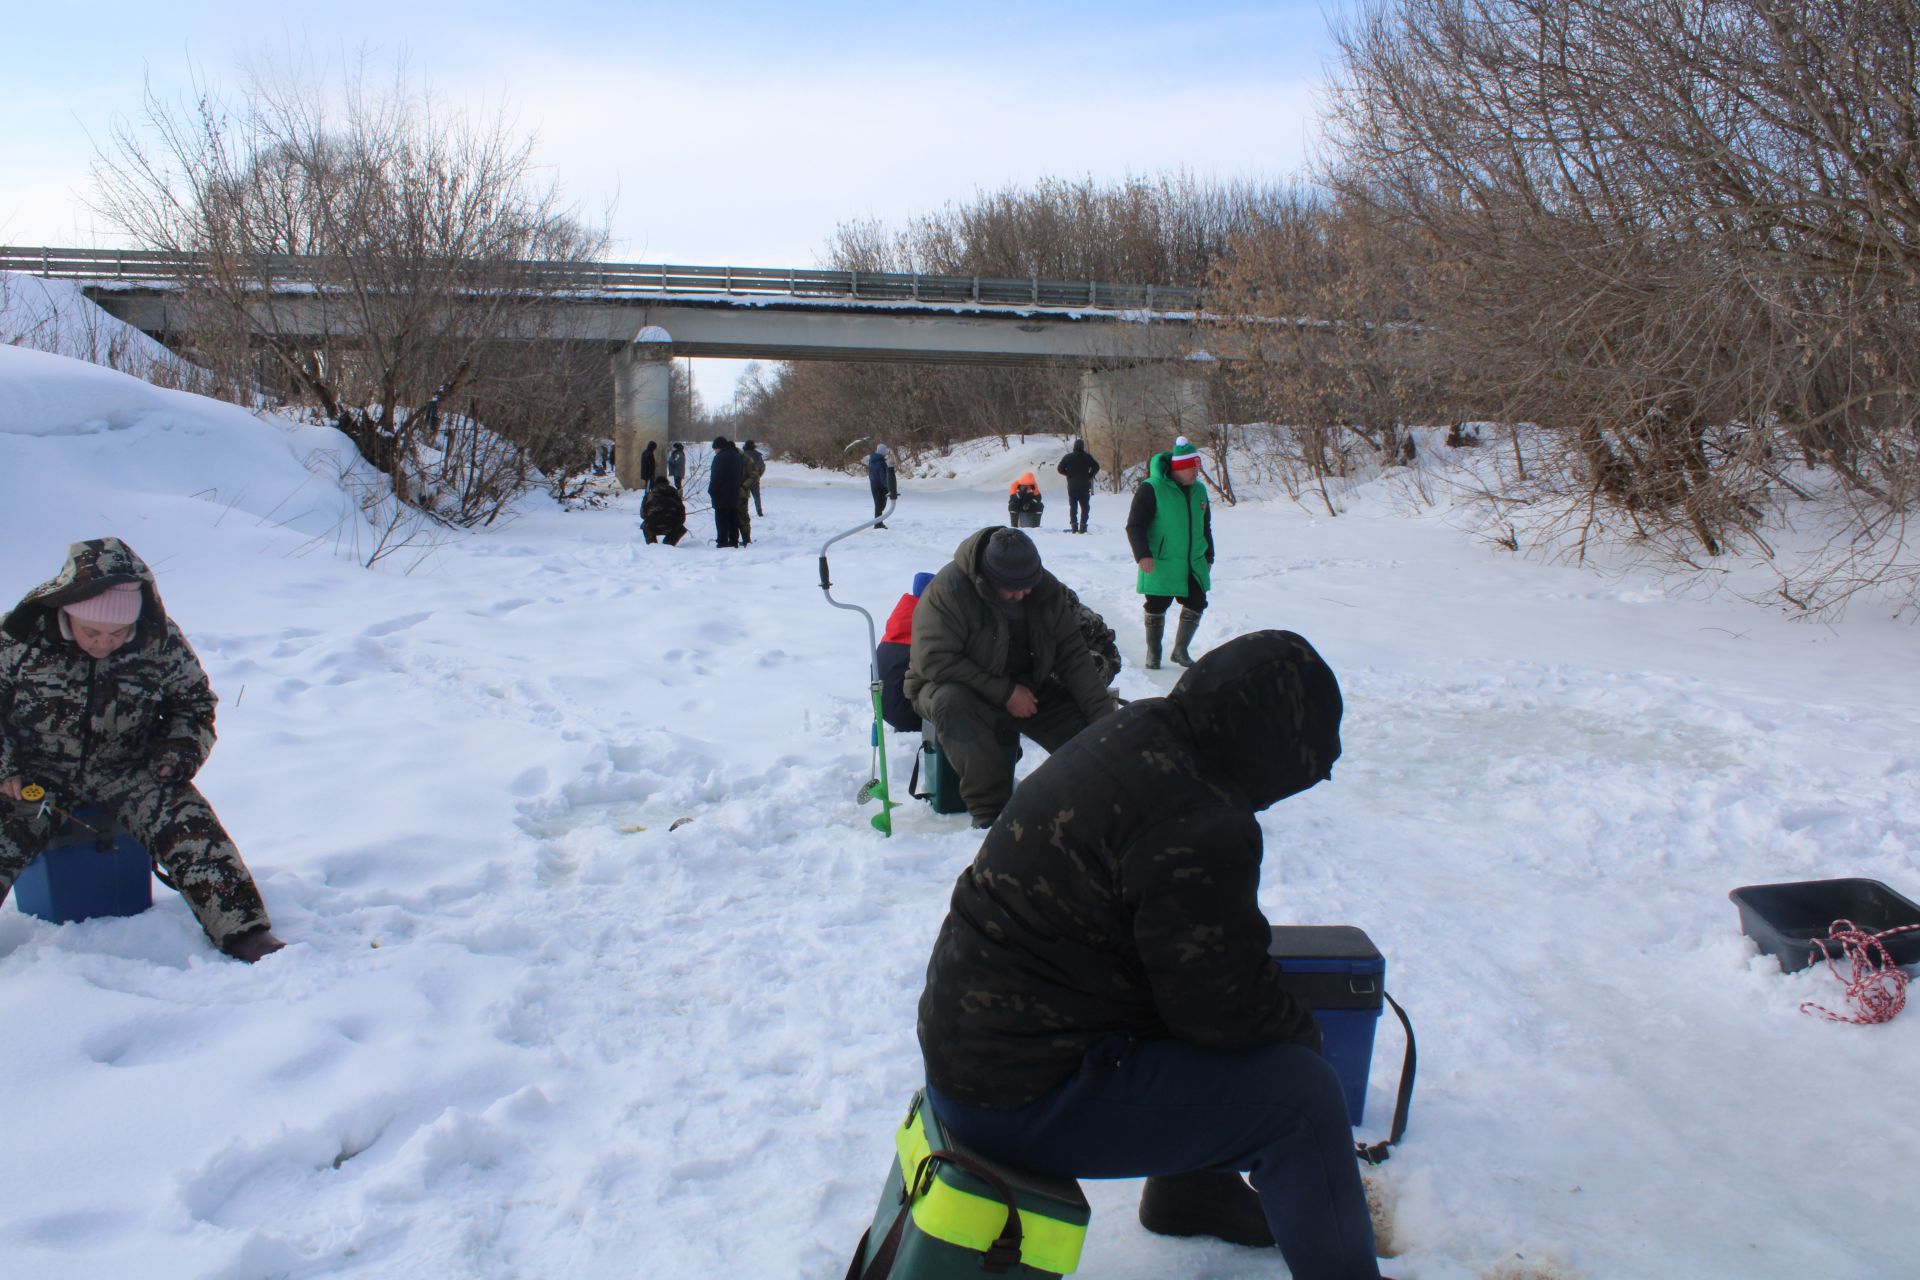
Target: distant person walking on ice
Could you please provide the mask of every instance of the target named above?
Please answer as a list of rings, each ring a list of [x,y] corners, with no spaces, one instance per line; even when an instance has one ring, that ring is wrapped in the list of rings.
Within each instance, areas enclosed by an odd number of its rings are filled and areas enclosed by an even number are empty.
[[[642,453],[640,462],[641,487],[643,492],[651,488],[651,483],[658,474],[657,442],[649,441]]]
[[[892,453],[884,443],[877,444],[866,460],[869,481],[874,503],[874,517],[877,522],[883,514],[890,499],[897,499],[898,489],[897,473],[892,462]],[[884,522],[875,526],[885,528]]]
[[[674,488],[684,496],[683,484],[686,468],[686,460],[683,445],[679,442],[673,442],[670,447],[667,460],[667,472]]]
[[[1131,551],[1138,567],[1137,589],[1145,598],[1146,669],[1160,669],[1166,611],[1176,597],[1183,603],[1170,659],[1181,666],[1194,665],[1188,649],[1207,605],[1211,566],[1215,557],[1208,499],[1204,486],[1198,485],[1201,458],[1194,446],[1183,436],[1178,438],[1173,449],[1150,458],[1147,476],[1135,491],[1125,527]]]
[[[1084,439],[1076,439],[1070,452],[1061,459],[1056,469],[1067,480],[1070,509],[1070,532],[1083,534],[1087,532],[1092,482],[1100,470],[1100,463],[1086,448]]]
[[[215,743],[215,695],[196,655],[163,608],[150,569],[122,540],[109,537],[74,543],[58,576],[31,591],[0,622],[0,903],[20,874],[51,843],[53,815],[29,800],[27,787],[44,788],[44,800],[70,812],[79,805],[98,804],[140,842],[189,906],[208,938],[227,955],[251,963],[281,949],[254,881],[229,835],[192,781]]]

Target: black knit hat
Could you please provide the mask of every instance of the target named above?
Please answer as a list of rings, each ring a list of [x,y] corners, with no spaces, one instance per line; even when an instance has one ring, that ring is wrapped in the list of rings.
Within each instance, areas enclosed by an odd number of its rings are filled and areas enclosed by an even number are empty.
[[[1041,560],[1037,549],[1028,535],[1018,529],[1003,528],[995,531],[988,540],[981,563],[983,573],[994,586],[1007,591],[1025,591],[1037,585],[1041,575]]]

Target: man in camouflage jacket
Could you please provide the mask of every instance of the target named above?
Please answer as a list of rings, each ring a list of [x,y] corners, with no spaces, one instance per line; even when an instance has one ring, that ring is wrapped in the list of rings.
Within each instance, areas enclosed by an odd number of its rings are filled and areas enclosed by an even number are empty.
[[[1329,777],[1339,750],[1340,693],[1332,672],[1302,637],[1266,630],[1237,638],[1201,657],[1165,698],[1136,700],[1064,745],[1024,781],[956,885],[929,964],[917,1022],[932,1103],[952,1136],[983,1153],[1023,1167],[1066,1177],[1148,1177],[1141,1221],[1168,1234],[1213,1234],[1242,1243],[1279,1243],[1295,1276],[1376,1277],[1371,1231],[1339,1078],[1322,1056],[1314,1016],[1283,987],[1257,896],[1264,843],[1256,813]],[[1233,1170],[1252,1171],[1251,1191]]]
[[[230,838],[192,780],[214,745],[215,696],[197,657],[163,607],[148,566],[118,538],[101,538],[73,544],[60,574],[27,594],[0,622],[0,901],[53,834],[50,817],[20,797],[24,786],[38,783],[62,809],[99,804],[145,847],[189,905],[209,938],[226,953],[251,961],[280,948],[255,884]],[[81,616],[109,597],[127,601],[125,625],[111,626]]]
[[[1013,787],[1007,749],[1023,734],[1051,752],[1113,709],[1113,701],[1077,622],[1072,595],[1041,565],[1038,551],[1024,531],[990,527],[971,534],[925,589],[913,615],[911,649],[903,690],[921,716],[935,725],[939,747],[958,774],[961,797],[977,826],[988,826],[1001,811]]]

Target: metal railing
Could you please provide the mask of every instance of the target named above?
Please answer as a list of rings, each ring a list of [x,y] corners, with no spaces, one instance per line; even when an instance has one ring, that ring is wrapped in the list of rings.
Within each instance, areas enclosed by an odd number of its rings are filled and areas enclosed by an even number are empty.
[[[640,294],[768,296],[872,302],[954,304],[1025,308],[1192,312],[1201,304],[1197,290],[1176,286],[886,272],[547,261],[510,264],[503,273],[545,291],[611,296]],[[135,284],[172,282],[198,274],[205,260],[199,255],[148,251],[0,246],[0,270],[68,279]],[[260,278],[292,284],[321,282],[324,260],[294,255],[269,255],[255,265]]]

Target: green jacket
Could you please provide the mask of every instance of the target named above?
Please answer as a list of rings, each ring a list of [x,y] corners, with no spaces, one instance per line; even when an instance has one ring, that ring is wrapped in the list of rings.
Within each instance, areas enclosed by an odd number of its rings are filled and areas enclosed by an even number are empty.
[[[189,780],[203,764],[214,743],[215,695],[195,653],[164,611],[150,569],[118,538],[103,538],[73,544],[59,575],[29,592],[0,622],[0,780],[17,777],[67,791],[91,789],[88,784],[167,763],[180,781]],[[93,660],[62,632],[59,606],[124,581],[141,583],[145,602],[132,639],[104,660]]]
[[[937,684],[964,684],[993,707],[1003,707],[1016,685],[1008,673],[1012,628],[979,564],[987,542],[999,525],[973,532],[958,546],[954,558],[925,589],[913,614],[911,651],[902,689],[924,717],[932,713],[920,695]],[[1055,680],[1091,724],[1113,709],[1112,698],[1077,622],[1072,596],[1057,579],[1043,569],[1039,583],[1025,600],[1034,663],[1030,688],[1039,698],[1049,696],[1042,687]]]
[[[1170,475],[1170,453],[1159,453],[1150,458],[1147,477],[1136,490],[1125,527],[1135,562],[1150,556],[1155,562],[1153,573],[1137,572],[1136,590],[1143,595],[1183,597],[1189,592],[1189,574],[1202,591],[1210,589],[1210,567],[1214,557],[1209,503],[1202,483],[1183,486]]]

